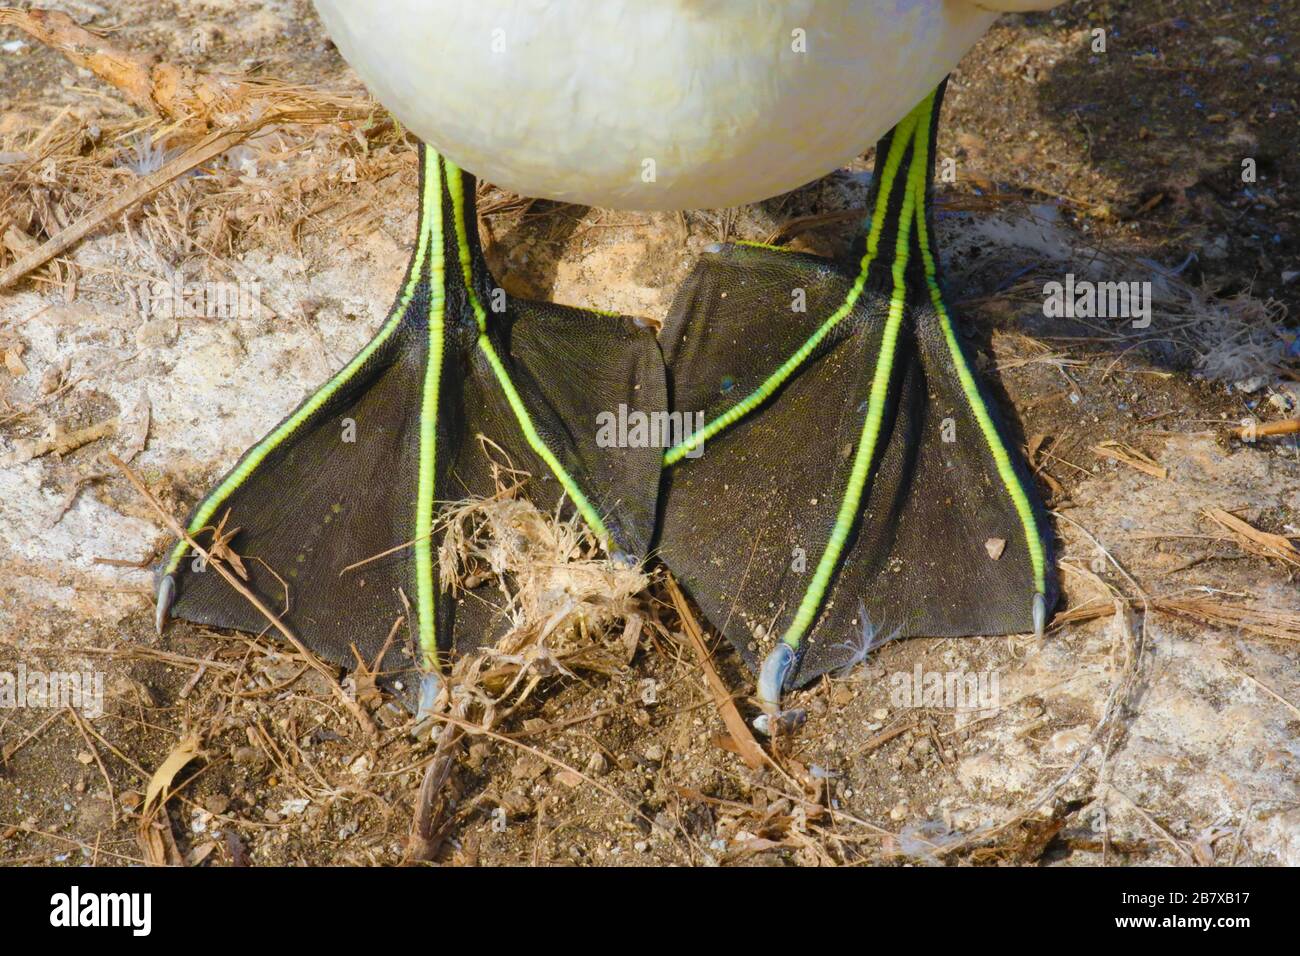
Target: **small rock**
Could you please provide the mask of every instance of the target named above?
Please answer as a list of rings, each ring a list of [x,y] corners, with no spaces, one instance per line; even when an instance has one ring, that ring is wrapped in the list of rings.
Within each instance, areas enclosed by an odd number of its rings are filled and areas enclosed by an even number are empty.
[[[548,764],[539,758],[531,755],[526,755],[517,760],[511,771],[513,778],[523,780],[535,780],[546,771]]]
[[[59,365],[51,365],[43,374],[38,389],[40,395],[48,395],[57,390],[62,383],[66,369]],[[1283,277],[1285,283],[1285,273]]]
[[[1209,259],[1218,261],[1228,258],[1229,252],[1229,245],[1227,237],[1222,235],[1217,237],[1210,243],[1203,246],[1201,252],[1203,257]]]
[[[582,775],[572,770],[563,770],[554,775],[557,782],[571,789],[575,789],[584,783],[584,779]]]
[[[223,815],[229,807],[230,801],[226,795],[220,794],[211,794],[203,799],[203,805],[208,812],[214,815]]]
[[[378,724],[385,729],[394,729],[405,724],[409,717],[408,711],[392,700],[386,702],[375,711],[375,717]],[[334,739],[324,735],[321,739]],[[339,739],[343,739],[340,735]]]
[[[1047,742],[1046,749],[1050,752],[1063,755],[1075,753],[1089,741],[1091,734],[1091,729],[1088,725],[1084,724],[1059,731],[1051,736]]]
[[[263,763],[264,757],[260,750],[252,747],[236,747],[232,755],[234,761],[237,765],[245,767],[254,768],[259,766]]]
[[[23,361],[21,357],[23,350],[18,347],[13,347],[13,349],[4,349],[4,366],[15,379],[27,375],[27,366]]]
[[[532,811],[533,806],[532,802],[528,797],[517,791],[509,791],[501,797],[500,804],[511,817],[523,817],[529,815]]]

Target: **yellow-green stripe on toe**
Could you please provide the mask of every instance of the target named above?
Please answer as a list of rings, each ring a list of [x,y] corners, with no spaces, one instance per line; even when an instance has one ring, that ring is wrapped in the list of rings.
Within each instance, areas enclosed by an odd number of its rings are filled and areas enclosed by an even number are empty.
[[[463,208],[463,188],[459,169],[449,160],[444,160],[447,171],[448,187],[454,210],[455,228],[463,280],[480,332],[477,345],[488,362],[530,448],[546,465],[560,483],[589,528],[607,549],[614,547],[611,534],[600,516],[575,480],[540,436],[526,407],[487,333],[487,317],[475,288],[472,273],[472,257]]]
[[[781,641],[795,650],[815,622],[859,512],[870,477],[907,296],[907,274],[911,245],[911,226],[915,225],[927,288],[964,395],[978,423],[1000,479],[1020,518],[1033,572],[1036,598],[1035,619],[1044,616],[1037,607],[1046,591],[1046,562],[1045,549],[1028,495],[1018,477],[956,337],[954,326],[938,283],[937,268],[928,233],[927,212],[931,133],[937,96],[933,93],[898,127],[889,162],[894,163],[894,148],[900,139],[912,145],[892,271],[894,287],[869,395],[867,412],[848,484],[826,547],[792,620]],[[886,181],[881,190],[893,184]]]
[[[766,401],[799,370],[826,337],[855,307],[865,287],[871,266],[877,257],[880,238],[886,222],[889,198],[916,122],[915,112],[900,122],[891,144],[881,180],[871,228],[857,278],[842,303],[795,352],[751,393],[686,439],[667,450],[664,457],[665,466],[672,466],[707,441],[743,418]]]
[[[917,231],[927,286],[961,386],[995,463],[998,474],[1013,503],[1022,525],[1034,575],[1034,584],[1038,595],[1046,594],[1046,560],[1045,549],[1028,496],[1013,468],[1010,455],[997,430],[956,337],[954,326],[937,280],[937,267],[929,240],[925,201],[916,205]],[[924,198],[927,187],[930,136],[928,132],[933,121],[936,97],[933,93],[923,104],[922,129],[927,132],[917,135],[918,158],[911,168],[912,191]]]
[[[432,183],[426,183],[426,200],[432,207],[429,223],[429,271],[428,352],[421,392],[421,408],[419,424],[419,456],[414,544],[419,645],[424,669],[431,672],[439,669],[436,624],[436,600],[437,590],[433,535],[436,504],[437,426],[445,328],[445,258],[442,216],[440,157],[426,146],[425,166],[433,169]]]
[[[435,202],[431,210],[430,197],[436,196],[436,191],[430,188],[431,177],[435,182],[439,173],[435,164],[426,163],[423,170],[422,199],[416,251],[399,297],[381,329],[362,350],[288,418],[245,454],[236,467],[196,509],[186,529],[192,537],[207,526],[219,508],[262,462],[354,377],[368,359],[394,335],[422,277],[430,236],[429,224],[432,217],[441,213]],[[173,548],[162,574],[170,574],[176,571],[190,546],[184,539]]]
[[[910,250],[912,211],[916,198],[910,186],[905,189],[895,245],[895,256],[892,266],[893,288],[876,364],[869,392],[868,405],[851,472],[829,539],[793,619],[781,639],[784,644],[796,649],[815,620],[827,592],[860,509],[870,476],[887,400],[899,335],[904,317],[907,298],[906,273]],[[915,114],[908,117],[914,123]]]

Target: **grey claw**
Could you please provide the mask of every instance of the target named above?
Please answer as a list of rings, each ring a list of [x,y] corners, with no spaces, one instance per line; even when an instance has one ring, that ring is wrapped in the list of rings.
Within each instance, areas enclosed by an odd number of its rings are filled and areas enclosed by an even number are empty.
[[[707,253],[716,254],[722,252],[723,248],[723,244],[719,242],[714,242],[704,246],[704,251]]]
[[[761,666],[757,688],[757,697],[765,712],[754,719],[753,726],[761,733],[769,736],[777,732],[787,732],[797,728],[803,721],[803,711],[782,711],[780,707],[781,697],[785,682],[795,662],[796,652],[787,643],[781,642],[768,655]]]
[[[795,658],[795,650],[784,642],[779,642],[773,650],[766,657],[761,667],[757,687],[758,698],[764,707],[779,708],[781,697],[785,682]]]
[[[1042,638],[1044,633],[1047,619],[1047,609],[1044,595],[1040,593],[1036,593],[1033,599],[1032,610],[1035,638]]]
[[[435,711],[436,704],[443,687],[443,681],[440,673],[436,671],[429,671],[422,675],[420,684],[417,711],[415,717],[417,725],[421,724],[431,716]]]
[[[175,579],[173,575],[168,574],[163,576],[159,583],[156,596],[155,625],[157,633],[161,635],[168,620],[170,611],[175,599]]]

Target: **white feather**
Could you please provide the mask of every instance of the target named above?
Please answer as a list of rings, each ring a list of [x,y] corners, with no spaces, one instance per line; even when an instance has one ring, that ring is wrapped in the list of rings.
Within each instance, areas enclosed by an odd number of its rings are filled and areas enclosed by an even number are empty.
[[[496,184],[530,196],[619,208],[660,209],[730,206],[760,200],[810,182],[860,155],[932,89],[997,17],[969,0],[368,0],[314,0],[332,39],[381,103],[410,129],[464,168]]]

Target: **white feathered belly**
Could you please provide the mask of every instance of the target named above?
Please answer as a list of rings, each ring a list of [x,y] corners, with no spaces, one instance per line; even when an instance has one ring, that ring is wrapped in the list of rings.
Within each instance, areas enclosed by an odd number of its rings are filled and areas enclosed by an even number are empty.
[[[314,0],[331,37],[380,102],[415,133],[468,171],[524,195],[616,208],[663,209],[730,206],[770,197],[816,179],[862,153],[945,76],[998,15],[964,0],[375,0]]]

